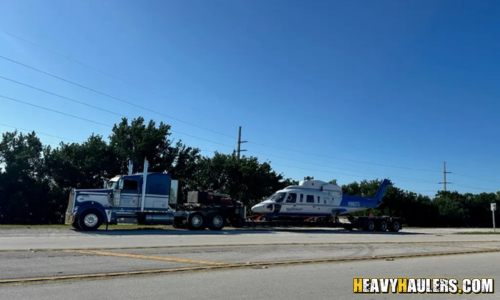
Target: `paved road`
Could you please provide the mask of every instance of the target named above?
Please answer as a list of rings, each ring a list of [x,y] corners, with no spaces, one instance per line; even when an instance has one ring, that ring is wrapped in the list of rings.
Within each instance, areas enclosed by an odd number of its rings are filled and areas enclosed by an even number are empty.
[[[456,232],[479,231],[479,229],[405,229],[398,233],[368,233],[356,231],[351,232],[337,229],[313,230],[309,229],[243,230],[236,230],[230,229],[217,232],[210,231],[160,230],[117,230],[90,232],[91,233],[78,232],[68,229],[0,229],[0,250],[58,249],[85,249],[108,248],[139,247],[213,245],[269,244],[282,243],[355,243],[378,242],[430,242],[453,241],[500,241],[500,235],[464,235],[455,234]],[[487,229],[480,229],[484,231],[492,231]]]
[[[69,294],[73,299],[94,298],[118,299],[127,298],[214,299],[253,299],[257,298],[290,299],[322,299],[334,297],[344,299],[363,297],[370,299],[385,299],[391,295],[356,295],[352,293],[353,277],[456,277],[454,278],[499,276],[500,235],[468,235],[454,233],[478,230],[448,229],[412,229],[397,233],[376,233],[350,232],[336,229],[258,230],[224,230],[220,232],[203,231],[197,232],[178,230],[118,230],[84,233],[66,229],[39,229],[0,229],[0,299],[66,299]],[[457,297],[468,299],[463,295]]]
[[[491,277],[500,278],[500,269],[496,262],[500,261],[500,253],[491,253],[404,259],[368,261],[290,266],[285,267],[249,268],[193,273],[188,273],[91,281],[79,281],[38,285],[0,287],[0,298],[9,300],[26,299],[48,300],[87,299],[202,299],[232,300],[237,299],[274,299],[278,300],[301,299],[414,299],[418,298],[433,299],[498,299],[498,292],[494,295],[395,295],[389,294],[353,295],[353,277],[431,277],[458,278]]]
[[[254,266],[271,266],[277,263],[302,262],[315,262],[320,261],[335,262],[347,259],[353,260],[392,257],[412,257],[416,255],[446,254],[455,253],[500,251],[500,242],[484,242],[480,244],[473,242],[441,242],[437,243],[388,243],[320,244],[286,245],[220,246],[203,246],[120,249],[90,250],[72,250],[12,251],[0,251],[0,285],[2,280],[68,276],[79,275],[78,279],[85,279],[85,275],[92,274],[120,272],[127,276],[129,272],[146,272],[150,270],[161,270],[165,272],[172,270],[182,270],[200,267],[207,267],[212,270],[226,265],[245,266],[250,263]]]

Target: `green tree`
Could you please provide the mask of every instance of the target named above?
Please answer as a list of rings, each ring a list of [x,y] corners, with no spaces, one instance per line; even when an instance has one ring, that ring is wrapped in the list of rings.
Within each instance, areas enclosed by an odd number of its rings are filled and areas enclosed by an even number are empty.
[[[144,159],[148,158],[148,170],[152,172],[162,172],[170,170],[176,158],[172,150],[170,137],[170,125],[166,125],[162,121],[157,128],[154,121],[150,120],[148,124],[144,124],[144,118],[138,117],[137,119],[133,119],[129,125],[128,118],[123,118],[119,124],[115,124],[110,135],[110,146],[113,150],[116,156],[116,163],[119,167],[119,174],[126,174],[128,170],[128,159],[134,160],[134,172],[143,172]]]
[[[451,227],[455,227],[470,226],[470,215],[469,210],[467,207],[467,200],[465,196],[455,191],[452,192],[448,191],[439,191],[433,202],[438,207],[439,211],[439,216],[440,222],[442,226]]]
[[[284,180],[282,175],[273,171],[270,164],[266,162],[260,164],[256,157],[248,157],[244,156],[238,159],[234,152],[231,154],[223,154],[216,152],[213,157],[203,157],[200,161],[196,176],[197,188],[201,190],[212,190],[228,194],[232,197],[240,200],[249,205],[261,200],[265,197],[286,186],[297,183],[290,179]]]
[[[49,180],[45,172],[42,154],[43,147],[40,141],[34,132],[25,135],[16,131],[4,133],[0,144],[0,165],[4,165],[0,175],[0,223],[9,223],[32,224],[44,223],[51,219],[52,209],[48,204],[50,203],[49,195],[50,191]]]

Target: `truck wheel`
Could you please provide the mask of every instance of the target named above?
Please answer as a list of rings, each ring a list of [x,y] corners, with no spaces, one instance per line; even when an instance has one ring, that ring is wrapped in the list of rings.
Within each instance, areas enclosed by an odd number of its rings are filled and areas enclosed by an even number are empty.
[[[380,222],[377,227],[378,227],[378,230],[381,231],[385,232],[387,230],[388,226],[387,222],[383,220],[381,221]]]
[[[98,229],[102,223],[104,218],[100,212],[94,209],[90,209],[85,211],[78,217],[78,224],[80,228],[81,229],[85,231],[93,231]]]
[[[373,231],[375,229],[375,225],[373,221],[371,220],[367,220],[364,225],[364,230],[369,231]]]
[[[397,232],[399,231],[401,227],[399,222],[397,221],[393,221],[390,226],[389,230],[392,232]]]
[[[209,216],[208,228],[211,230],[221,230],[224,226],[225,221],[222,215],[218,213],[214,213]]]
[[[204,216],[200,213],[193,213],[189,215],[187,221],[187,228],[190,230],[201,230],[205,229],[205,221]]]

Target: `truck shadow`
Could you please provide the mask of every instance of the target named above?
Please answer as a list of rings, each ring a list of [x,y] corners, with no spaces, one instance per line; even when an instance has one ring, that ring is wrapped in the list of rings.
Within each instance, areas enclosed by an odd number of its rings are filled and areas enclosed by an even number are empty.
[[[131,236],[154,235],[175,235],[179,236],[202,235],[225,235],[229,236],[238,235],[265,234],[277,234],[281,232],[289,232],[307,234],[320,234],[343,235],[397,235],[401,236],[406,235],[426,235],[425,233],[407,232],[402,231],[398,232],[382,232],[372,231],[374,232],[358,231],[354,230],[352,231],[341,229],[308,229],[286,228],[274,228],[270,229],[266,228],[254,228],[224,229],[219,231],[203,230],[168,229],[150,229],[152,228],[142,229],[111,229],[110,230],[100,229],[96,231],[75,231],[82,234],[88,235]]]

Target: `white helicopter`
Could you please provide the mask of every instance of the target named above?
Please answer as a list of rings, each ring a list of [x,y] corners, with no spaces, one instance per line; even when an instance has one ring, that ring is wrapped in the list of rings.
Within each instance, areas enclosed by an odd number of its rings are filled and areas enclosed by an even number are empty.
[[[390,180],[384,179],[373,198],[345,195],[342,194],[342,190],[340,186],[319,180],[315,180],[309,177],[305,177],[297,186],[290,186],[278,191],[264,201],[252,207],[251,210],[257,214],[264,214],[269,217],[333,217],[344,214],[375,208],[379,206],[388,186],[393,184]]]

